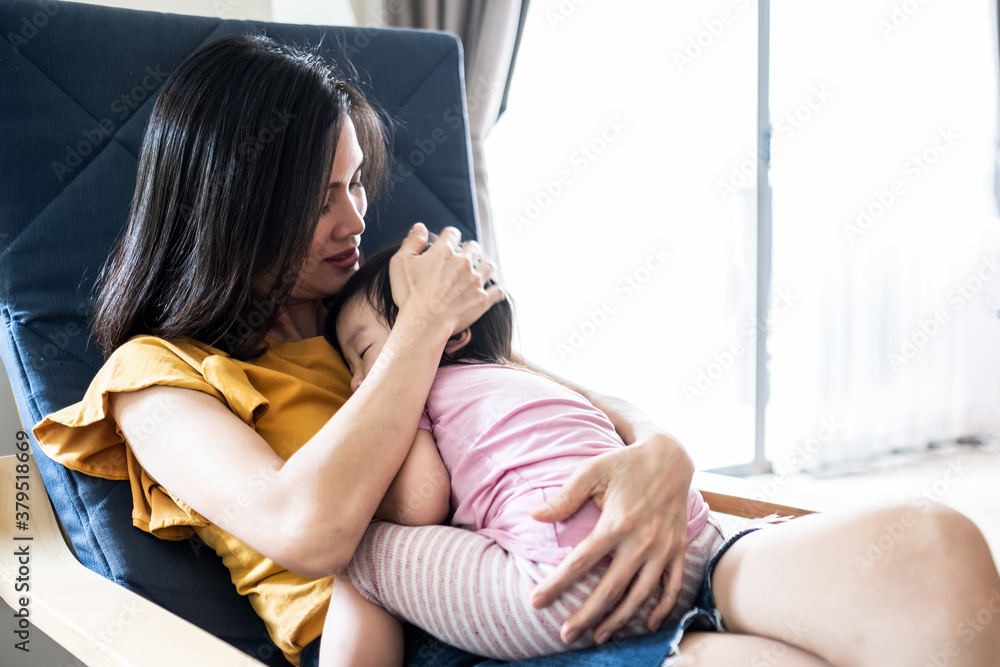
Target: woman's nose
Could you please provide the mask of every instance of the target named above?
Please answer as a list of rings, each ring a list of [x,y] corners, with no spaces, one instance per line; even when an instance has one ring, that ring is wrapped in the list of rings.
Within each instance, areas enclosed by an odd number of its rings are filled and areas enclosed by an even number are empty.
[[[356,197],[350,196],[345,198],[338,212],[337,221],[334,227],[334,233],[341,238],[345,238],[362,234],[365,229],[364,215],[367,208],[363,200],[358,200]]]

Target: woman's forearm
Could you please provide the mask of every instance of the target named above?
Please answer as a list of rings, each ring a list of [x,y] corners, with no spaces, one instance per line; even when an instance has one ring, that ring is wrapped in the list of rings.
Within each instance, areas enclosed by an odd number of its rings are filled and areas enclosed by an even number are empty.
[[[591,390],[576,384],[530,362],[517,352],[512,352],[512,361],[527,367],[580,394],[600,410],[605,413],[627,446],[658,433],[664,433],[640,409],[623,399]]]
[[[407,454],[450,328],[401,314],[379,362],[356,393],[314,435],[284,462],[265,439],[220,399],[198,389],[155,385],[135,391],[112,393],[109,398],[111,414],[142,468],[164,489],[211,522],[285,568],[304,576],[320,577],[337,572],[348,563],[380,501]]]
[[[444,228],[438,240],[426,253],[427,229],[416,224],[393,259],[391,271],[407,296],[405,301],[392,289],[400,309],[391,333],[363,384],[314,436],[284,462],[270,445],[222,400],[197,389],[155,385],[132,392],[115,393],[109,398],[114,419],[142,467],[176,498],[258,552],[299,574],[320,578],[346,566],[382,498],[407,455],[447,339],[476,320],[504,294],[498,286],[482,287],[493,270],[487,262],[477,263],[477,247],[467,243],[455,250],[461,235],[453,228]]]
[[[283,466],[289,494],[305,521],[300,526],[301,539],[307,540],[306,553],[323,566],[343,567],[348,561],[382,498],[406,457],[448,337],[469,326],[504,295],[500,286],[487,283],[493,270],[490,262],[480,262],[481,249],[475,241],[460,245],[461,233],[453,227],[445,227],[434,244],[427,248],[427,229],[419,223],[412,228],[389,264],[393,298],[400,310],[389,337],[359,389],[315,437]]]
[[[296,508],[287,513],[301,521],[303,543],[299,545],[306,558],[328,563],[330,570],[346,564],[408,453],[446,341],[452,332],[450,327],[420,315],[412,315],[403,310],[400,315],[374,367],[357,391],[310,441],[289,458],[278,475],[285,500]]]

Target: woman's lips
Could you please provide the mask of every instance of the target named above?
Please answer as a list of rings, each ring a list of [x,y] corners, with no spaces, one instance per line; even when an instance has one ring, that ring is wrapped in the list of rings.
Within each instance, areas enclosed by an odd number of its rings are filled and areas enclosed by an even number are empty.
[[[349,251],[329,258],[325,260],[326,262],[343,269],[351,269],[359,260],[360,256],[357,248],[354,248]]]

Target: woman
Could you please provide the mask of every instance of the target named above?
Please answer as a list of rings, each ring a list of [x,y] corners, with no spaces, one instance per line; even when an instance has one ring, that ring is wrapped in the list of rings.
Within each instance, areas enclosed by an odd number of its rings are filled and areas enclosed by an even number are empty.
[[[195,533],[220,554],[241,594],[246,594],[291,662],[314,665],[333,573],[343,569],[405,457],[445,343],[502,296],[476,243],[461,244],[457,230],[447,228],[425,254],[426,230],[417,224],[392,262],[393,295],[401,310],[377,365],[354,396],[344,364],[320,335],[327,300],[356,269],[368,193],[375,197],[384,170],[385,147],[377,117],[367,103],[317,58],[260,38],[227,37],[211,43],[183,63],[162,89],[144,138],[130,225],[102,276],[94,331],[108,358],[82,402],[49,416],[35,427],[36,437],[52,458],[83,472],[131,481],[135,499],[134,524],[162,538],[182,539]],[[847,665],[916,665],[945,650],[952,665],[997,665],[1000,623],[984,627],[965,643],[956,626],[985,606],[1000,580],[982,537],[969,520],[943,508],[894,507],[850,516],[809,517],[740,536],[719,554],[709,596],[730,633],[686,633],[680,647],[687,664]],[[583,465],[540,518],[563,520],[591,496],[603,510],[596,528],[535,592],[533,603],[544,606],[608,554],[614,560],[600,584],[562,629],[566,642],[592,627],[599,642],[606,642],[662,580],[667,592],[649,620],[653,628],[668,614],[679,589],[692,465],[682,447],[625,402],[579,390],[608,415],[628,446]],[[893,547],[861,573],[853,560],[890,529]]]

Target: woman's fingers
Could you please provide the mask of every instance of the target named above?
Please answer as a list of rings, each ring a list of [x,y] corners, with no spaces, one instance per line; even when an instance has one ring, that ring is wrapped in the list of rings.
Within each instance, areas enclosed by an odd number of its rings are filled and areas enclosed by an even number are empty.
[[[470,240],[458,246],[454,244],[452,247],[456,253],[462,256],[468,257],[473,272],[479,276],[484,290],[488,287],[491,278],[495,271],[495,266],[488,260],[484,259],[484,251],[480,243],[475,240]],[[446,228],[454,231],[458,235],[454,243],[460,242],[460,232],[454,228]],[[451,238],[455,235],[448,235]]]
[[[413,255],[418,255],[422,253],[426,247],[429,233],[426,227],[423,223],[419,222],[412,226],[406,238],[401,245],[408,248],[409,253]]]
[[[612,551],[629,529],[625,522],[609,516],[603,511],[591,533],[578,544],[571,552],[535,589],[532,596],[532,603],[537,609],[550,604],[572,586],[575,582]],[[533,508],[530,513],[533,519],[548,522],[556,522],[565,520],[578,510],[587,500],[593,498],[598,505],[602,506],[607,477],[601,474],[609,454],[603,454],[578,465],[569,479],[546,504]],[[607,526],[617,520],[618,533]]]
[[[417,313],[424,313],[425,319],[451,325],[453,333],[467,328],[493,305],[504,298],[503,287],[489,282],[494,270],[491,264],[482,261],[483,249],[476,240],[462,243],[460,230],[446,226],[429,249],[426,244],[428,236],[424,225],[418,224],[413,227],[397,253],[393,256],[390,266],[390,277],[394,300],[400,308],[417,296],[414,307]]]
[[[577,465],[569,479],[562,486],[545,504],[531,509],[530,513],[533,518],[540,521],[551,522],[563,521],[575,513],[590,497],[594,497],[600,506],[600,496],[604,491],[597,464],[602,455]]]
[[[656,543],[650,542],[641,547],[626,541],[615,553],[613,561],[591,594],[567,620],[560,631],[565,642],[572,642],[590,627],[594,627],[595,642],[602,644],[626,624],[658,589],[662,578],[666,580],[664,593],[651,614],[647,627],[654,632],[674,607],[682,581],[684,562],[684,550],[678,546],[678,553],[661,553]],[[585,573],[589,568],[582,568],[580,573]]]
[[[480,244],[474,240],[470,240],[460,245],[458,252],[469,257],[474,267],[482,258],[484,253]]]
[[[671,563],[663,574],[664,591],[660,600],[649,617],[647,627],[651,632],[656,630],[672,611],[678,599],[683,582],[685,563],[685,555],[684,550],[685,544],[673,558]]]
[[[484,290],[488,288],[495,272],[496,268],[493,263],[485,258],[482,246],[476,240],[470,240],[462,245],[458,253],[469,258],[473,272],[479,276]]]
[[[626,530],[625,524],[619,523],[617,530],[604,529],[600,521],[594,532],[605,530],[613,550],[613,561],[590,596],[563,626],[568,636],[577,636],[588,628],[597,625],[594,632],[595,640],[602,643],[625,624],[657,589],[665,569],[679,549],[683,562],[683,548],[669,533],[669,525],[663,522],[656,522],[637,528]]]
[[[431,247],[433,248],[438,243],[443,243],[443,245],[452,249],[457,252],[460,250],[461,242],[461,231],[452,226],[445,226],[438,235],[437,239]]]
[[[596,529],[577,545],[542,582],[537,585],[532,594],[531,602],[533,607],[542,608],[552,603],[564,593],[577,581],[588,572],[610,552],[615,542],[613,536],[604,533]]]
[[[565,642],[572,642],[588,629],[595,626],[608,616],[609,612],[619,604],[641,565],[637,558],[617,554],[593,591],[581,605],[564,623],[561,629],[561,635]],[[599,640],[599,636],[595,630],[595,640]]]
[[[652,563],[647,563],[640,569],[639,574],[632,582],[625,597],[612,613],[597,625],[594,630],[595,641],[600,644],[605,643],[616,632],[625,625],[654,592],[658,588],[663,571],[662,567]],[[611,590],[615,590],[616,583],[611,583]]]
[[[533,591],[531,602],[535,608],[542,608],[552,603],[605,556],[609,554],[614,545],[614,539],[603,530],[597,530],[601,525],[600,518],[592,533],[583,539]],[[570,478],[545,504],[531,509],[530,515],[536,520],[547,522],[563,521],[574,513],[591,497],[598,499],[603,489],[597,488],[601,480],[597,471],[597,457],[577,466]]]
[[[397,307],[401,307],[409,297],[411,285],[407,275],[406,261],[423,253],[427,246],[428,236],[428,229],[421,223],[416,223],[411,228],[399,249],[390,260],[390,282],[393,299]]]
[[[578,467],[571,478],[548,504],[532,511],[532,516],[538,520],[557,521],[567,518],[589,497],[602,506],[602,513],[591,534],[577,545],[571,553],[533,592],[532,603],[536,608],[550,604],[605,556],[613,556],[611,564],[590,596],[564,624],[562,636],[571,638],[597,625],[595,637],[609,636],[625,624],[665,579],[665,592],[650,618],[650,627],[658,626],[673,608],[682,581],[688,512],[688,495],[690,472],[673,450],[681,446],[671,439],[651,436],[647,441],[591,459]]]

